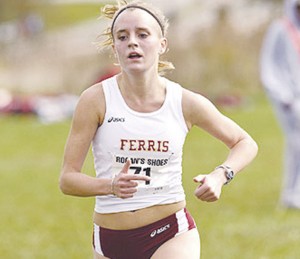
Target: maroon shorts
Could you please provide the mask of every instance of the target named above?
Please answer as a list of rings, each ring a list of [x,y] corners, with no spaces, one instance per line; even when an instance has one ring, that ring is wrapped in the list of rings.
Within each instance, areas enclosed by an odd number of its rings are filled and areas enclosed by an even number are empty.
[[[192,217],[186,209],[182,209],[176,213],[169,216],[163,219],[146,226],[129,230],[112,230],[100,227],[94,224],[93,245],[96,252],[111,259],[149,259],[161,245],[172,238],[196,227],[195,223]]]

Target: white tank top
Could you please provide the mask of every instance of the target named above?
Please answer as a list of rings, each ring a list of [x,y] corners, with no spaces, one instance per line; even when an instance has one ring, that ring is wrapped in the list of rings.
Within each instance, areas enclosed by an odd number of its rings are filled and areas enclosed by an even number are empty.
[[[111,213],[135,210],[155,205],[173,203],[184,200],[185,196],[182,184],[182,152],[185,139],[188,130],[183,116],[182,107],[182,89],[180,85],[165,79],[166,85],[166,97],[162,107],[153,112],[145,113],[137,112],[128,107],[122,96],[115,76],[102,82],[105,97],[106,107],[106,113],[102,124],[97,131],[92,144],[96,174],[96,178],[111,178],[120,172],[127,159],[131,160],[130,174],[136,174],[147,175],[151,177],[151,182],[139,182],[138,189],[133,198],[126,199],[122,199],[112,195],[97,196],[96,199],[95,211],[99,213]]]

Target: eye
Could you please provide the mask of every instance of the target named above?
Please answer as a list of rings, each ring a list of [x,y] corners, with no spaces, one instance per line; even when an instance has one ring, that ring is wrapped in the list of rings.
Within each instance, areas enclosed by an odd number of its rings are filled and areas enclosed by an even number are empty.
[[[143,39],[148,37],[148,34],[146,33],[141,33],[140,32],[139,37]]]
[[[125,41],[127,38],[128,37],[124,35],[120,35],[119,37],[118,35],[118,39],[121,41]]]

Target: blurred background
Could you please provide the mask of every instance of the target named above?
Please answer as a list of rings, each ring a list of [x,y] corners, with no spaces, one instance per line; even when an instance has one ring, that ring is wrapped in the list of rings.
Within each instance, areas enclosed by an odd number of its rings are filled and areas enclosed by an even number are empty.
[[[99,78],[111,70],[114,60],[109,53],[99,53],[95,44],[97,37],[103,30],[107,21],[98,18],[102,4],[110,1],[77,1],[43,0],[39,1],[29,0],[20,1],[14,0],[10,1],[0,0],[0,52],[1,56],[0,65],[0,89],[4,89],[16,94],[49,94],[66,93],[79,94]],[[247,94],[254,95],[260,92],[257,71],[257,61],[262,35],[268,22],[281,13],[282,5],[280,1],[270,1],[217,0],[213,1],[203,0],[174,0],[171,5],[166,1],[152,0],[151,2],[161,7],[169,19],[171,24],[169,34],[170,50],[166,57],[174,63],[177,69],[168,76],[188,87],[213,97],[226,94],[238,96]]]
[[[68,133],[74,108],[81,92],[93,84],[113,74],[118,70],[111,52],[100,52],[96,47],[97,37],[105,27],[108,21],[98,18],[103,4],[113,1],[47,0],[0,0],[0,177],[0,258],[92,258],[91,246],[93,199],[83,199],[63,196],[58,189],[58,180],[64,146]],[[168,37],[170,50],[164,57],[175,65],[176,69],[166,76],[187,88],[205,95],[217,105],[222,112],[236,121],[252,135],[260,147],[259,155],[242,176],[224,190],[222,199],[214,204],[204,204],[193,198],[194,185],[190,179],[197,174],[207,172],[219,164],[227,153],[227,149],[200,130],[193,129],[187,139],[183,165],[185,170],[184,181],[189,208],[196,220],[202,239],[202,259],[223,258],[263,259],[270,258],[299,258],[300,228],[299,212],[283,210],[277,207],[281,186],[282,154],[283,138],[259,80],[259,55],[264,34],[268,25],[283,13],[283,2],[274,0],[171,0],[148,0],[163,9],[171,24]],[[94,175],[92,158],[90,153],[83,172]]]

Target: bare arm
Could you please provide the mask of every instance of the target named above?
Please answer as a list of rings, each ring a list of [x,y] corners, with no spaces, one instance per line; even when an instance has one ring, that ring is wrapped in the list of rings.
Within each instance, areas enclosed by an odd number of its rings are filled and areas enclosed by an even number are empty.
[[[105,112],[104,95],[102,89],[98,84],[84,91],[80,98],[74,114],[71,128],[65,148],[64,159],[60,179],[60,187],[63,193],[70,195],[81,196],[91,196],[109,193],[110,189],[109,179],[97,179],[88,175],[81,173],[82,167],[86,158],[91,142],[96,132],[98,127],[101,123]]]
[[[200,127],[216,138],[223,142],[229,149],[229,153],[226,160],[222,164],[231,167],[236,174],[240,171],[253,160],[257,153],[257,146],[254,140],[240,127],[234,122],[227,117],[221,114],[211,102],[202,96],[187,90],[184,90],[183,95],[183,110],[187,125],[190,129],[193,126]],[[195,178],[195,180],[203,184],[196,189],[195,195],[200,199],[206,201],[216,201],[220,196],[222,187],[226,181],[226,180],[223,168],[214,170],[204,178]]]
[[[98,84],[93,86],[85,91],[81,96],[75,111],[72,125],[66,145],[63,164],[60,177],[60,189],[64,194],[84,197],[113,194],[121,198],[130,198],[137,190],[137,184],[136,180],[150,181],[150,178],[146,176],[133,175],[127,174],[129,169],[130,163],[126,163],[121,171],[114,179],[106,178],[98,178],[87,175],[81,172],[85,160],[92,140],[96,132],[102,123],[106,109],[104,95],[101,85]]]

